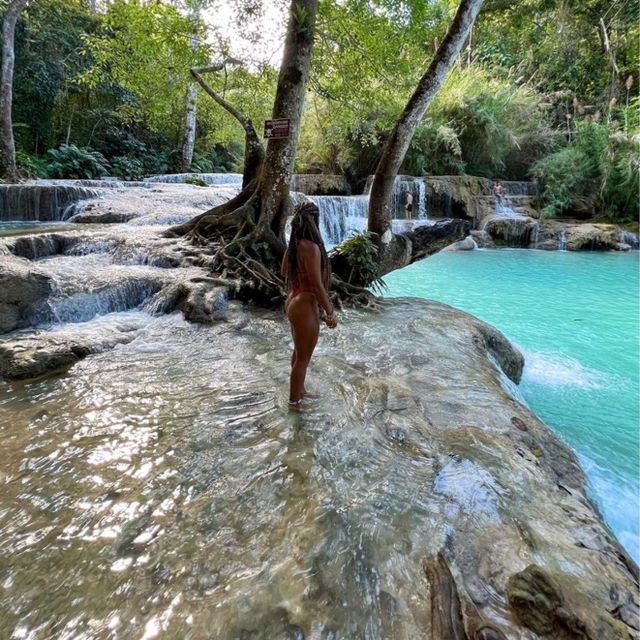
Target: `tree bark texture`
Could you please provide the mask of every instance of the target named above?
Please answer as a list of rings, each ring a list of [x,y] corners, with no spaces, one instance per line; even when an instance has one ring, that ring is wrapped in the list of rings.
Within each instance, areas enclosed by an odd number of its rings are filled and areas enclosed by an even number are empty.
[[[0,79],[0,175],[14,182],[17,178],[15,151],[12,118],[13,78],[15,59],[14,45],[15,39],[15,28],[19,16],[26,4],[27,0],[12,0],[5,12],[2,27],[2,63]]]
[[[241,123],[246,133],[245,170],[242,192],[226,204],[206,212],[187,223],[168,231],[180,235],[193,231],[202,238],[214,232],[218,221],[223,222],[222,216],[228,216],[243,207],[242,217],[246,218],[248,209],[253,211],[250,222],[255,228],[253,241],[266,241],[276,258],[284,252],[283,236],[288,206],[289,184],[292,176],[298,140],[307,79],[310,67],[318,0],[292,0],[282,62],[280,69],[273,110],[273,118],[289,118],[289,137],[284,139],[269,139],[265,152],[251,121],[226,101],[202,80],[201,73],[218,70],[223,67],[218,65],[192,70],[192,74],[206,92]]]
[[[283,238],[288,201],[289,185],[293,172],[295,156],[299,137],[301,117],[304,103],[306,86],[311,63],[318,0],[292,0],[282,62],[279,75],[272,117],[289,119],[289,137],[285,139],[270,139],[267,144],[265,166],[260,186],[261,214],[260,224],[264,225],[269,224],[274,234],[279,238]]]
[[[185,122],[185,129],[182,150],[182,156],[181,167],[183,172],[190,171],[195,146],[196,126],[197,102],[197,91],[196,87],[193,83],[189,83],[187,88],[186,99]]]
[[[439,47],[429,67],[420,80],[414,92],[397,121],[386,143],[375,173],[370,195],[368,215],[368,230],[377,235],[381,256],[381,272],[385,273],[400,265],[387,261],[384,254],[388,252],[392,243],[403,243],[407,240],[395,240],[391,230],[391,199],[394,182],[413,136],[429,105],[440,88],[448,72],[455,62],[470,32],[482,4],[483,0],[461,0],[459,7],[446,35]],[[403,252],[410,255],[410,249]]]

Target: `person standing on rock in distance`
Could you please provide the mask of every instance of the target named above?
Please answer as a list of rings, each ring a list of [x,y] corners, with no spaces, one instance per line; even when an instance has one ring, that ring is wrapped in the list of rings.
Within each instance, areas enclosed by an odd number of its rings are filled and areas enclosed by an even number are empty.
[[[305,399],[313,399],[320,396],[306,391],[305,380],[308,365],[316,345],[319,333],[319,307],[323,308],[326,314],[325,324],[332,329],[337,326],[337,319],[328,294],[330,275],[329,261],[319,229],[319,209],[314,203],[303,203],[295,206],[288,248],[283,258],[281,271],[287,283],[288,295],[285,304],[285,311],[291,326],[294,348],[291,364],[289,407],[291,411],[304,412],[309,411],[309,407],[303,404]]]
[[[408,191],[405,195],[405,219],[409,222],[412,218],[413,202],[413,194]]]
[[[498,204],[501,205],[504,203],[504,188],[500,181],[496,179],[493,186],[492,190]]]

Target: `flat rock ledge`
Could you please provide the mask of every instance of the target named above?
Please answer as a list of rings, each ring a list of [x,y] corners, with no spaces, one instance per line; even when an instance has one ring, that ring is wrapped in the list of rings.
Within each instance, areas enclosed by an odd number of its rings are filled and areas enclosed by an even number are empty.
[[[256,619],[250,606],[238,629],[226,629],[219,637],[238,637],[242,628],[248,637],[315,637],[311,629],[323,629],[322,637],[461,640],[625,640],[638,637],[637,571],[587,496],[585,476],[574,455],[512,392],[522,373],[523,357],[501,332],[473,317],[441,303],[412,299],[386,300],[381,311],[346,311],[337,331],[324,331],[312,367],[312,382],[324,394],[315,414],[294,418],[314,453],[305,464],[290,462],[310,496],[292,501],[288,508],[298,515],[306,542],[302,543],[292,526],[280,548],[266,552],[278,568],[270,569],[269,596],[259,589],[261,567],[248,557],[242,565],[247,575],[256,576]],[[207,340],[220,339],[222,350],[241,349],[245,359],[258,360],[285,372],[289,353],[288,326],[280,312],[242,311],[235,305],[223,324],[208,328]],[[268,373],[251,391],[265,398],[275,394]],[[291,591],[291,562],[303,580]],[[264,598],[270,598],[274,618],[267,616]],[[289,517],[280,511],[267,519]],[[241,606],[231,598],[223,606]]]
[[[508,388],[520,380],[524,363],[522,355],[498,330],[461,311],[436,302],[411,299],[388,300],[381,313],[352,312],[339,331],[324,333],[324,358],[344,358],[352,376],[351,419],[362,422],[364,433],[373,432],[391,448],[396,464],[423,474],[423,490],[417,492],[405,516],[413,521],[418,503],[426,518],[419,526],[424,536],[407,555],[422,556],[421,570],[412,569],[415,599],[423,588],[426,601],[422,626],[394,624],[387,638],[425,637],[468,640],[545,638],[551,640],[638,638],[637,570],[586,495],[585,476],[573,454]],[[393,591],[393,610],[404,611],[414,606]],[[381,477],[392,472],[385,462],[370,460]]]
[[[311,519],[303,526],[313,545],[302,544],[290,530],[287,554],[298,544],[297,552],[280,563],[276,555],[270,581],[275,621],[283,619],[300,634],[276,636],[303,638],[313,625],[335,630],[335,635],[321,637],[422,638],[445,640],[620,640],[638,639],[638,572],[587,496],[584,474],[574,455],[512,392],[523,371],[523,357],[501,332],[471,316],[441,303],[412,299],[385,300],[380,311],[346,311],[336,332],[323,331],[312,374],[324,394],[315,417],[300,416],[299,428],[315,441],[308,482],[319,483],[318,491],[333,505],[331,513],[316,517],[322,503],[311,497],[302,517]],[[234,366],[254,368],[265,358],[284,373],[289,355],[289,330],[282,313],[248,309],[238,302],[224,304],[214,295],[208,302],[217,319],[202,338],[227,351],[242,349],[245,358]],[[75,339],[77,352],[128,340],[137,327],[129,318],[127,326],[105,330],[97,347]],[[291,562],[320,607],[289,593]],[[274,395],[273,380],[266,373],[251,393]],[[244,560],[247,577],[263,575],[250,553]],[[24,340],[21,361],[37,358],[37,347]],[[340,532],[350,532],[338,554],[329,541]],[[337,465],[330,452],[340,450],[344,464]],[[255,620],[271,630],[274,620]],[[286,518],[281,512],[261,517]],[[189,336],[184,349],[195,348]],[[191,299],[208,295],[191,291]],[[268,637],[258,630],[251,637]],[[299,500],[287,508],[300,509]],[[351,613],[345,618],[345,601]]]

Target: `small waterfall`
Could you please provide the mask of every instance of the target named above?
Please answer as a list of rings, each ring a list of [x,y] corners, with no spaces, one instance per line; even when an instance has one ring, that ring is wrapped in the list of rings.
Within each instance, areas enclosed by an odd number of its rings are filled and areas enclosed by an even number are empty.
[[[427,202],[425,177],[406,176],[402,175],[395,178],[392,196],[391,209],[393,218],[405,218],[405,212],[406,192],[411,193],[413,197],[413,212],[418,212],[418,219],[423,220],[427,220]],[[373,176],[369,176],[366,183],[364,194],[370,194],[373,181]]]
[[[116,247],[118,242],[115,238],[107,239],[96,237],[88,237],[68,236],[54,233],[50,234],[42,234],[19,236],[6,240],[3,244],[7,249],[8,253],[34,261],[62,254],[70,256],[81,256],[100,253],[111,253]]]
[[[561,230],[559,237],[558,244],[558,250],[561,251],[565,251],[566,249],[566,229],[563,227]]]
[[[309,196],[309,199],[317,205],[320,211],[321,232],[326,245],[334,246],[347,239],[352,232],[361,232],[367,229],[368,204],[369,196]]]
[[[426,196],[426,186],[424,180],[418,180],[418,197],[417,201],[418,217],[419,220],[426,220],[428,216],[427,217]]]
[[[500,181],[507,195],[516,196],[534,196],[538,194],[538,185],[536,182],[526,181]]]
[[[34,235],[22,236],[17,238],[8,244],[10,250],[14,255],[32,260],[36,260],[61,253],[64,249],[65,243],[65,239],[61,236],[50,234],[43,234],[41,235]]]
[[[540,228],[539,224],[536,223],[532,233],[532,237],[531,244],[533,249],[537,249],[538,248],[539,238]]]
[[[502,202],[496,199],[495,212],[499,216],[512,218],[515,217],[519,217],[517,213],[513,209],[507,198],[503,198]]]
[[[98,291],[80,291],[68,296],[52,298],[48,303],[50,318],[41,318],[46,322],[54,321],[60,323],[88,321],[96,317],[117,311],[125,311],[137,307],[154,294],[161,288],[160,283],[151,281],[130,279],[105,287]]]
[[[64,251],[65,255],[82,256],[97,253],[110,253],[115,249],[118,244],[117,240],[112,238],[108,239],[93,238],[79,241]]]
[[[41,221],[63,221],[74,211],[74,207],[79,201],[98,197],[101,192],[95,189],[71,184],[36,183],[32,184],[0,185],[0,220]]]
[[[179,174],[169,174],[155,175],[144,178],[144,182],[149,183],[171,183],[169,184],[183,183],[190,178],[201,180],[209,185],[219,186],[226,185],[236,186],[240,187],[242,184],[243,175],[238,173],[181,173]]]
[[[426,219],[425,179],[421,177],[405,176],[397,176],[394,185],[392,197],[392,218],[405,218],[406,195],[409,193],[413,196],[413,209],[411,217],[416,218],[415,213],[418,212],[418,219]]]
[[[628,245],[632,249],[636,250],[640,249],[640,243],[639,239],[637,235],[631,232],[621,228],[618,228],[618,242]]]

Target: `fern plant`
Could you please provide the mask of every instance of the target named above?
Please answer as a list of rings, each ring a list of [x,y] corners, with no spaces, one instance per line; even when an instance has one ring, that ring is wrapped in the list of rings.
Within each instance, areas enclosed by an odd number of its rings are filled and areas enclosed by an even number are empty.
[[[89,179],[106,176],[108,172],[109,164],[106,159],[101,153],[72,145],[62,145],[57,149],[50,149],[47,153],[49,159],[47,165],[47,175],[51,178]]]

